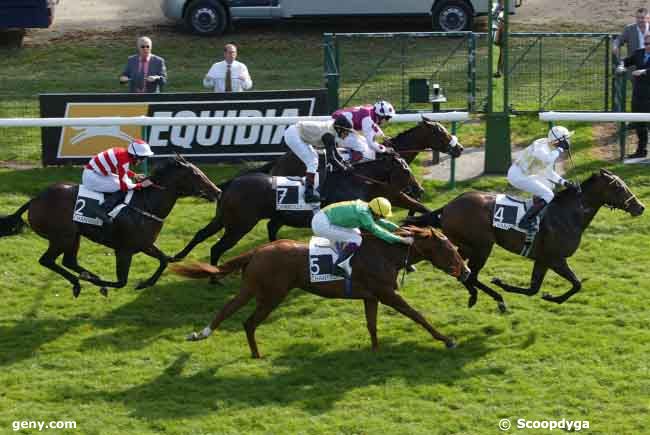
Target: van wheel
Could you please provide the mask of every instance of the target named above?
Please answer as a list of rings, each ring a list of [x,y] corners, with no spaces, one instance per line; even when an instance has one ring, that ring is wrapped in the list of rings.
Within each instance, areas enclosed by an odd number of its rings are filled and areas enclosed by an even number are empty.
[[[435,30],[448,32],[463,31],[468,31],[472,29],[473,16],[472,9],[464,0],[441,0],[432,11],[433,27]]]
[[[22,47],[23,39],[26,32],[25,29],[10,29],[6,30],[2,29],[4,30],[0,30],[0,47],[12,48],[16,49]]]
[[[224,6],[219,1],[213,0],[195,0],[188,6],[185,17],[185,24],[191,31],[201,36],[210,36],[223,34],[228,27],[229,23],[229,19]]]

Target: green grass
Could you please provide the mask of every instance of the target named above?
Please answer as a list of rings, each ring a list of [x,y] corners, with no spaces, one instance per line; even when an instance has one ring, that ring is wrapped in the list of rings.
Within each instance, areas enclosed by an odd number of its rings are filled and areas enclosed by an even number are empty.
[[[480,293],[478,305],[469,311],[466,290],[452,279],[422,263],[417,273],[408,276],[401,293],[439,329],[458,340],[459,348],[448,352],[415,324],[391,310],[381,306],[378,320],[380,352],[372,354],[361,302],[321,299],[296,289],[259,329],[257,336],[264,359],[252,361],[241,324],[252,310],[252,304],[231,318],[207,342],[185,343],[187,333],[202,328],[239,287],[239,277],[229,277],[221,288],[166,273],[155,287],[138,293],[133,287],[152,273],[157,263],[139,254],[133,261],[129,285],[103,299],[94,287],[86,284],[79,299],[73,299],[68,283],[36,262],[48,243],[30,231],[0,241],[0,386],[0,433],[9,433],[14,420],[76,420],[78,429],[67,433],[99,434],[150,433],[197,434],[331,434],[500,434],[497,425],[501,418],[589,420],[592,434],[645,434],[650,409],[650,316],[648,312],[647,255],[650,233],[646,215],[635,219],[603,208],[590,227],[570,264],[580,278],[587,278],[582,291],[560,307],[535,298],[504,294],[511,311],[500,316],[492,299]],[[108,35],[101,40],[60,41],[48,47],[34,47],[7,55],[0,73],[0,116],[33,116],[37,112],[33,97],[37,92],[118,91],[116,78],[133,46],[132,36]],[[237,35],[241,60],[249,64],[257,90],[321,86],[321,36],[316,32],[279,32],[272,37],[245,32]],[[178,33],[153,33],[155,50],[170,62],[170,91],[199,91],[201,78],[230,37],[201,39]],[[0,169],[0,214],[11,213],[51,182],[80,179],[79,168],[50,168],[19,171]],[[214,215],[214,205],[193,199],[183,199],[169,216],[158,243],[168,255],[177,252]],[[497,276],[512,284],[527,285],[533,263],[496,248],[482,275],[484,283]],[[467,189],[509,191],[504,177],[487,177],[459,184],[456,191],[446,191],[442,182],[425,182],[427,205],[436,208]],[[40,132],[4,129],[0,158],[38,160]],[[583,179],[605,163],[591,160],[592,128],[576,123],[576,168],[570,175]],[[110,250],[83,240],[79,262],[104,277],[114,278],[114,256]],[[646,168],[610,165],[647,204],[650,199],[650,178]],[[513,119],[513,143],[524,144],[543,134],[547,126],[528,116]],[[267,241],[263,221],[229,253],[224,260]],[[458,131],[462,145],[477,145],[483,140],[483,125],[469,124]],[[203,168],[215,182],[226,180],[239,168],[222,165]],[[550,273],[542,290],[557,294],[568,289],[568,283]],[[190,259],[207,261],[212,238],[190,254]],[[280,236],[307,240],[308,230],[283,228]],[[536,434],[548,431],[510,429],[509,433]],[[392,125],[387,131],[391,135],[407,126]],[[414,169],[420,177],[423,171],[416,162]]]
[[[252,360],[241,325],[253,307],[248,306],[230,319],[206,342],[185,343],[184,335],[206,325],[215,311],[238,290],[239,277],[230,277],[222,288],[165,274],[155,287],[138,293],[133,286],[153,272],[155,262],[140,255],[134,259],[129,286],[104,298],[91,286],[86,284],[79,299],[73,300],[68,283],[36,263],[47,243],[32,232],[0,240],[3,303],[0,310],[0,433],[9,432],[13,420],[77,420],[77,433],[98,434],[148,433],[235,434],[251,433],[476,434],[500,433],[496,425],[501,418],[590,420],[590,429],[581,432],[597,434],[644,434],[650,405],[650,386],[647,356],[650,352],[650,318],[648,314],[647,253],[650,235],[646,217],[636,218],[602,209],[570,264],[580,277],[587,278],[583,290],[561,307],[536,298],[505,294],[510,312],[500,316],[493,301],[482,293],[475,309],[467,309],[467,292],[457,282],[421,263],[418,273],[408,276],[401,293],[440,330],[459,339],[459,347],[449,352],[414,323],[382,306],[379,316],[380,353],[371,353],[361,302],[322,299],[295,290],[257,331],[263,360]],[[77,169],[0,171],[0,213],[10,213],[51,181],[78,179]],[[174,209],[158,241],[166,253],[175,253],[214,214],[214,205],[186,198]],[[514,284],[527,284],[532,263],[496,248],[482,275],[485,282],[496,276]],[[503,177],[485,177],[473,182],[463,182],[455,192],[445,191],[441,183],[425,182],[428,205],[439,206],[466,189],[507,190]],[[81,263],[103,276],[112,277],[114,256],[108,249],[83,241],[80,254]],[[591,128],[578,127],[575,177],[584,178],[603,163],[589,160]],[[650,178],[644,168],[612,166],[647,204],[650,197]],[[266,241],[263,223],[229,253],[227,258]],[[550,273],[542,290],[557,294],[568,289],[568,283]],[[216,182],[228,178],[237,168],[222,166],[205,168]],[[308,231],[284,228],[280,236],[306,240]],[[189,257],[206,261],[209,243],[199,246]],[[514,429],[509,433],[547,433],[543,431]]]

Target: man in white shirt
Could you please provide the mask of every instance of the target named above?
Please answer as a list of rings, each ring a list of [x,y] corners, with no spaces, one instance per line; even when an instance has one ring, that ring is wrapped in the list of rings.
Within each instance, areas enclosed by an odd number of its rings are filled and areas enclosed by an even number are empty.
[[[213,64],[206,75],[203,81],[203,87],[210,88],[215,92],[239,92],[251,89],[253,84],[246,65],[240,62],[236,61],[237,53],[237,47],[233,44],[228,44],[224,46],[224,60]]]

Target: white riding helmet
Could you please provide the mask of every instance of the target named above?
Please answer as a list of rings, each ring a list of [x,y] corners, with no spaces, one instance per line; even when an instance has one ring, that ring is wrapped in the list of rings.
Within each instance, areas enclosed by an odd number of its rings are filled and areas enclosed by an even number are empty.
[[[548,143],[551,144],[555,142],[564,142],[564,141],[568,142],[569,137],[571,137],[574,132],[571,132],[566,128],[562,126],[554,126],[549,130],[547,140]]]
[[[394,116],[396,112],[392,104],[386,101],[381,101],[375,102],[374,107],[374,111],[377,116],[381,117],[390,118]]]
[[[142,158],[149,157],[154,155],[148,143],[147,142],[137,139],[130,143],[127,149],[128,153],[138,158]]]

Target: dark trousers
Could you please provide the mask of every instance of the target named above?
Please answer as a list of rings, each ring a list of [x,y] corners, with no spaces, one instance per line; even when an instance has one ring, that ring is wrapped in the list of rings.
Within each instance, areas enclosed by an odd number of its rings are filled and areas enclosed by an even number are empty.
[[[640,123],[633,123],[632,126],[635,130],[638,138],[638,146],[637,151],[645,152],[647,150],[648,138],[648,123],[638,122]],[[632,112],[646,113],[650,113],[650,98],[640,98],[639,96],[633,95],[632,102]]]

